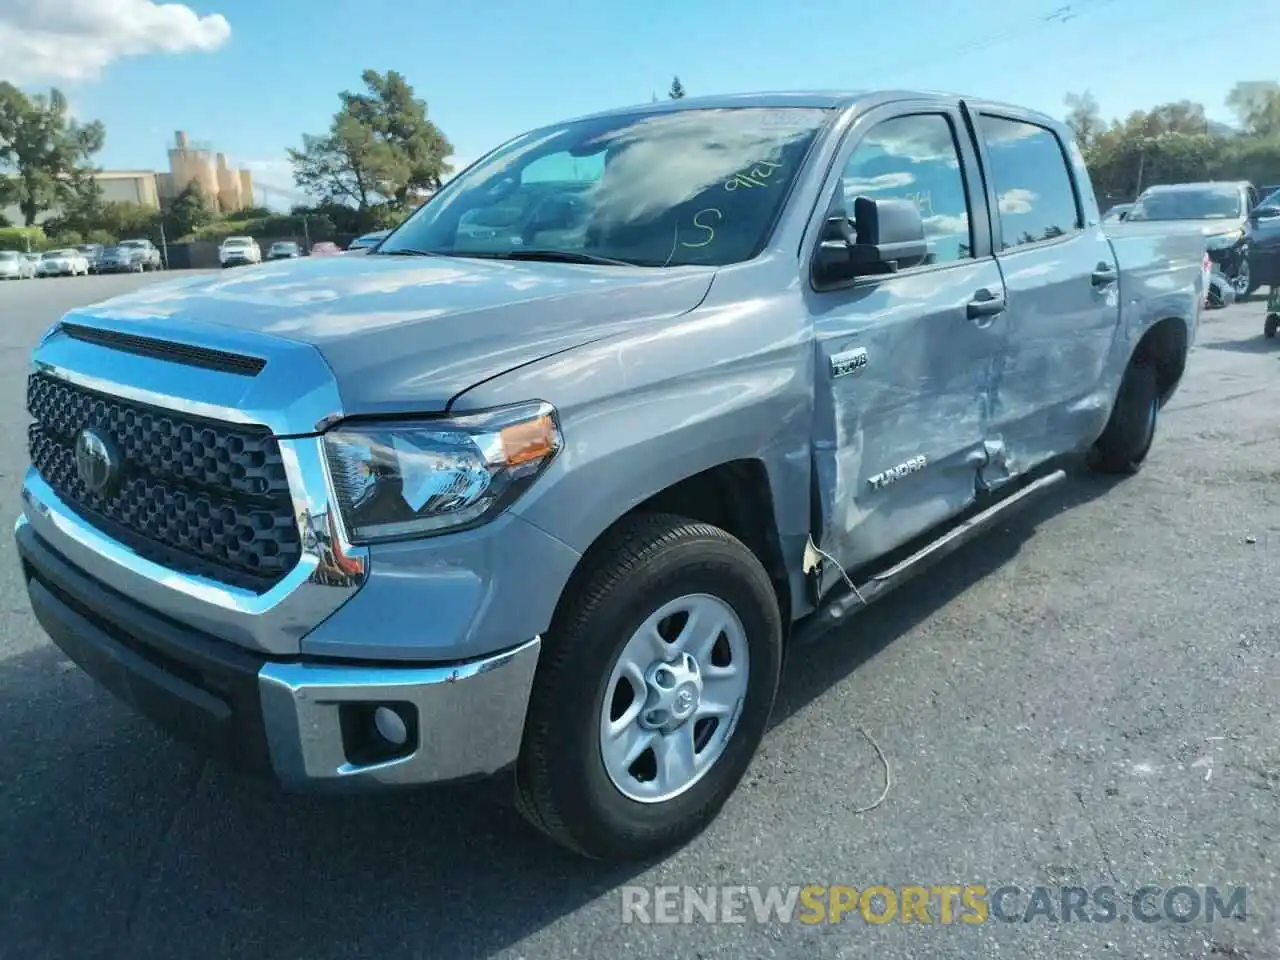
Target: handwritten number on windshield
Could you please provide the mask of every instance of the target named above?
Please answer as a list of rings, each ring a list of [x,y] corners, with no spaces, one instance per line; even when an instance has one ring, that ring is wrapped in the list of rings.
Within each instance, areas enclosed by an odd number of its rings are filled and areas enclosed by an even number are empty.
[[[734,191],[740,188],[764,187],[769,185],[770,178],[783,165],[769,161],[760,161],[750,166],[746,171],[737,173],[724,183],[724,190],[729,191]]]

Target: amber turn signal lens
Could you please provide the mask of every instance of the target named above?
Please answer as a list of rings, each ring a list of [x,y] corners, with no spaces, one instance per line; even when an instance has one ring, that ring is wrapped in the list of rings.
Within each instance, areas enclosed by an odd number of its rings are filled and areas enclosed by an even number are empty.
[[[509,466],[516,466],[545,458],[556,451],[559,445],[557,428],[551,417],[545,415],[529,420],[502,428],[499,434],[504,456]]]

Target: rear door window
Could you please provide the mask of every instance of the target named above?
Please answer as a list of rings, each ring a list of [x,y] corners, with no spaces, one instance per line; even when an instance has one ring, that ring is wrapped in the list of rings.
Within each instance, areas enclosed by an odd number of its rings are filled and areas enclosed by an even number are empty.
[[[978,127],[984,143],[990,174],[997,196],[1003,251],[1064,236],[1082,227],[1081,215],[1062,144],[1054,132],[1039,125],[984,114],[978,117]]]

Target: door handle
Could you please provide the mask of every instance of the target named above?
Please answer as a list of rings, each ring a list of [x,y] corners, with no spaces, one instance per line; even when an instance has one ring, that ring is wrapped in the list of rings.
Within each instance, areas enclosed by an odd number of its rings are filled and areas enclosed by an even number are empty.
[[[1118,278],[1118,272],[1114,267],[1106,263],[1100,262],[1091,275],[1091,281],[1093,286],[1097,288],[1103,287],[1115,282]]]
[[[1004,312],[1006,305],[1006,300],[986,287],[976,292],[973,299],[967,305],[967,317],[972,320],[984,318],[990,318]]]

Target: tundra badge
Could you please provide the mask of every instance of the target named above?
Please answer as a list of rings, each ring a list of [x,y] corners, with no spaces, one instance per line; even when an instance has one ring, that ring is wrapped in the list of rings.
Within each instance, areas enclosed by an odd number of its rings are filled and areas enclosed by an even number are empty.
[[[875,489],[881,489],[906,476],[924,469],[927,463],[926,458],[922,455],[918,455],[901,464],[884,471],[869,478],[870,485]]]
[[[831,373],[833,378],[837,378],[856,373],[868,365],[868,354],[865,348],[859,347],[830,356]]]

